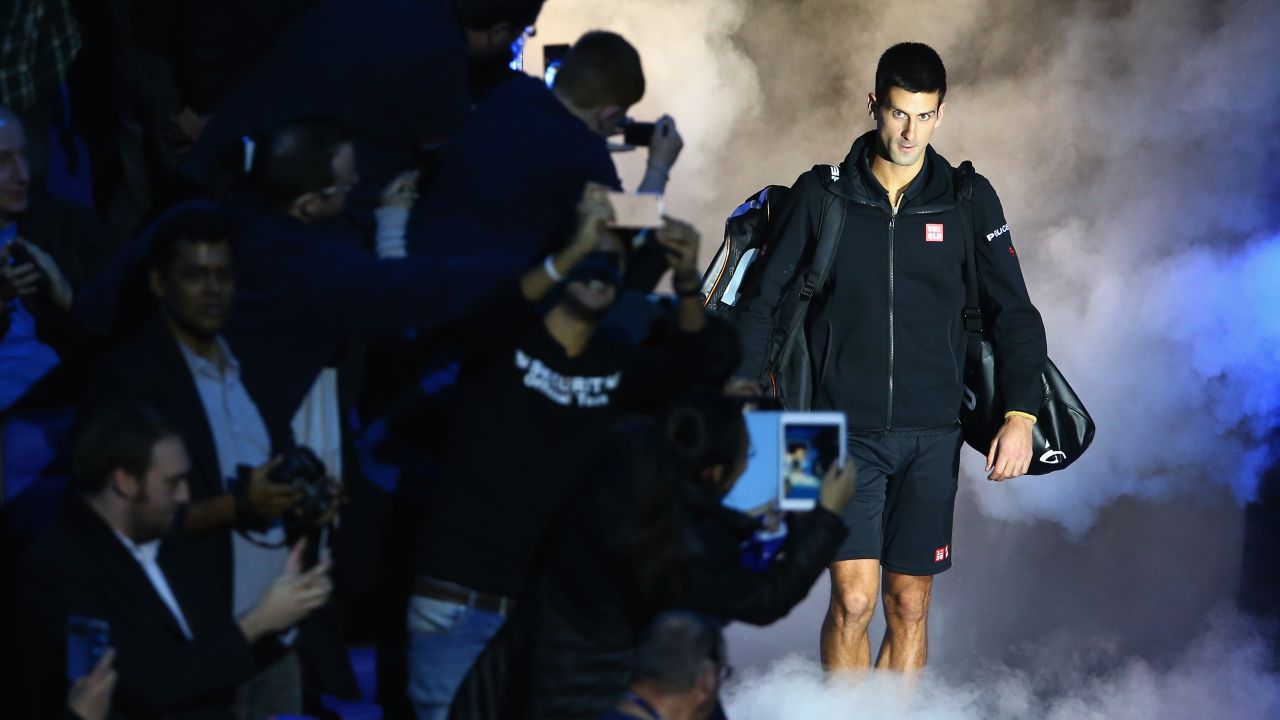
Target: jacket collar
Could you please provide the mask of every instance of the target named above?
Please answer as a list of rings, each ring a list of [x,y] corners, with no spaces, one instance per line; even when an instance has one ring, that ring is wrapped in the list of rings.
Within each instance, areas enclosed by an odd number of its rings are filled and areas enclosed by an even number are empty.
[[[871,171],[870,160],[875,141],[875,131],[868,131],[855,140],[841,167],[843,176],[851,181],[830,184],[829,189],[849,199],[866,204],[873,204],[891,213],[887,193]],[[954,194],[951,180],[952,172],[950,164],[930,145],[925,148],[925,160],[920,171],[908,186],[904,194],[902,208],[940,205],[954,205]]]
[[[78,559],[97,568],[103,580],[128,595],[130,603],[138,612],[157,620],[185,642],[186,636],[173,614],[157,593],[142,567],[117,536],[113,528],[77,493],[70,493],[63,505],[61,521],[66,530],[76,541],[77,550],[89,556]],[[168,568],[164,568],[166,577],[184,614],[190,613],[178,592],[178,586]]]

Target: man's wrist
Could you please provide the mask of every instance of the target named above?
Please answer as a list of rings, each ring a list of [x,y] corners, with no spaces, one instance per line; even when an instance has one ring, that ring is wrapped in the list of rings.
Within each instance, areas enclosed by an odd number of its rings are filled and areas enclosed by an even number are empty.
[[[1037,417],[1029,413],[1014,410],[1006,412],[1004,417],[1006,421],[1013,419],[1019,419],[1028,421],[1032,424],[1037,423]]]
[[[238,624],[249,645],[253,644],[266,633],[266,628],[258,616],[258,609],[256,606],[238,619]]]
[[[663,176],[664,178],[669,177],[672,166],[672,164],[664,163],[651,157],[647,162],[647,169]]]

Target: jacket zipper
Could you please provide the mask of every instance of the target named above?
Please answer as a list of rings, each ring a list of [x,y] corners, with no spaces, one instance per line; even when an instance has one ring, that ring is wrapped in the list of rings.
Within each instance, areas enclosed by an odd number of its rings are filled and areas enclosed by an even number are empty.
[[[895,245],[894,241],[895,217],[890,217],[889,224],[888,297],[889,304],[888,327],[889,343],[888,347],[889,365],[887,395],[886,430],[891,430],[893,426],[893,406],[895,359],[895,321],[894,278],[895,270],[894,265]]]

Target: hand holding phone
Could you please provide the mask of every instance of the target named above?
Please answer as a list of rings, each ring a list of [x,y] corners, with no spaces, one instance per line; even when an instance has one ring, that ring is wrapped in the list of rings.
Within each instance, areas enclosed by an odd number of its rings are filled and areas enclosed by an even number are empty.
[[[69,710],[82,720],[104,720],[110,713],[112,696],[117,680],[117,673],[112,665],[115,653],[113,649],[108,649],[90,673],[74,681],[70,689],[67,704]]]
[[[68,680],[74,681],[89,674],[98,664],[110,647],[110,627],[107,621],[95,618],[73,615],[67,618],[66,670]]]

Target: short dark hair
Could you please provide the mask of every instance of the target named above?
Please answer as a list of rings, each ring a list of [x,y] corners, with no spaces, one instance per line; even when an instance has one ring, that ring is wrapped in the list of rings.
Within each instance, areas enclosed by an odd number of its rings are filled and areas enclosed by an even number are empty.
[[[881,55],[877,66],[875,80],[875,91],[878,103],[886,97],[891,87],[898,87],[911,93],[921,93],[938,92],[940,104],[945,98],[947,84],[945,67],[939,55],[930,47],[922,43],[906,42],[892,46]]]
[[[176,429],[147,404],[137,399],[121,397],[111,400],[91,410],[85,422],[78,430],[71,460],[72,472],[71,487],[81,493],[94,494],[104,489],[112,473],[118,468],[138,478],[143,478],[151,467],[154,446],[164,438],[180,436]]]
[[[333,169],[333,160],[341,146],[351,142],[352,136],[346,127],[336,120],[323,118],[297,120],[285,124],[259,138],[254,138],[254,155],[249,176],[251,189],[263,197],[274,207],[286,207],[303,194],[318,191],[331,186],[336,180]]]
[[[197,200],[182,203],[167,211],[155,224],[149,252],[148,268],[165,271],[176,257],[178,244],[184,242],[196,243],[203,242],[229,242],[235,249],[237,225],[234,217],[224,206],[212,201]]]
[[[650,625],[635,651],[633,681],[648,683],[662,693],[679,693],[693,688],[699,675],[706,671],[708,661],[718,670],[723,663],[725,654],[723,636],[719,624],[707,617],[690,611],[672,610],[659,615]]]
[[[639,101],[645,93],[645,81],[639,54],[633,46],[618,34],[605,31],[592,31],[583,35],[565,56],[555,78],[554,88],[580,109],[611,105],[630,106]]]
[[[453,0],[453,5],[461,23],[465,28],[476,30],[485,30],[504,22],[509,24],[514,28],[525,28],[534,24],[545,0]]]

